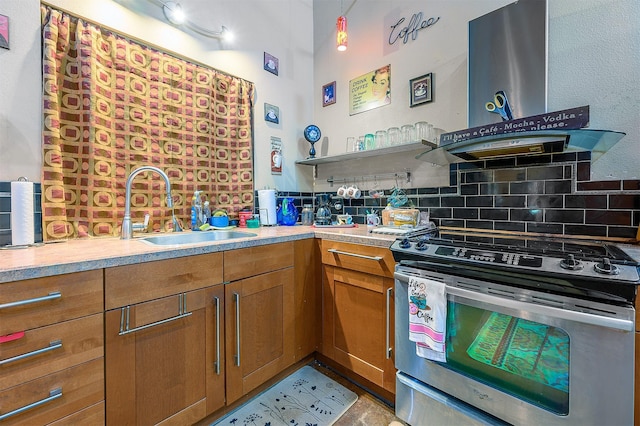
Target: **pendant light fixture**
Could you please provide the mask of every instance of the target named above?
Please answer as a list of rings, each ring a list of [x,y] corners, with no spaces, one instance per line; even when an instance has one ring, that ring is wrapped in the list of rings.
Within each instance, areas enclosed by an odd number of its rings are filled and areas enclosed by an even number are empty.
[[[337,51],[347,51],[347,43],[348,39],[347,30],[347,19],[345,15],[344,17],[342,5],[342,0],[341,1],[341,16],[337,17],[336,30],[337,30],[336,37]]]

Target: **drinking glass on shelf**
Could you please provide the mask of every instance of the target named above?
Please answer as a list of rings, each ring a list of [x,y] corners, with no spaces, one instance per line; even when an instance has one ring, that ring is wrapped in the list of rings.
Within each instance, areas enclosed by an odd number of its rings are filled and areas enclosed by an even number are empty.
[[[387,131],[388,142],[389,146],[399,145],[401,143],[400,130],[398,127],[390,127]]]
[[[367,150],[371,150],[376,148],[374,136],[373,134],[366,134],[364,138],[365,148]]]
[[[365,143],[364,136],[359,136],[356,143],[357,145],[357,150],[355,151],[361,151],[365,150]]]
[[[347,137],[347,152],[353,152],[357,151],[357,146],[355,137]]]
[[[387,131],[383,130],[377,130],[375,134],[375,144],[377,148],[382,148],[388,146],[387,135]]]
[[[415,132],[415,128],[414,126],[410,124],[406,124],[401,127],[401,143],[405,144],[415,142],[416,138]]]
[[[429,138],[429,134],[428,129],[429,123],[425,121],[420,121],[415,123],[415,125],[416,137],[417,141],[427,140],[428,142]]]

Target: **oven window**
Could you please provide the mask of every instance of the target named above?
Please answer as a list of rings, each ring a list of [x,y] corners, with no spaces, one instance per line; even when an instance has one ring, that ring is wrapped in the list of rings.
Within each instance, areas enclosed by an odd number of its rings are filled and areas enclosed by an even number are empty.
[[[559,415],[567,415],[569,400],[569,336],[564,330],[543,324],[455,302],[448,301],[447,333],[447,367]]]

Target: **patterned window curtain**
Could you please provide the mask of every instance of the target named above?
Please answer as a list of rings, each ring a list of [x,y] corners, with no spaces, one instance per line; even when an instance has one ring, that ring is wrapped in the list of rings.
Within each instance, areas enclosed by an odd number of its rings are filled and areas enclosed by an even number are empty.
[[[252,145],[253,84],[210,68],[181,59],[133,41],[46,5],[42,5],[43,67],[43,154],[42,189],[43,233],[45,240],[118,235],[124,212],[126,179],[132,171],[145,164],[161,168],[170,178],[176,216],[189,229],[191,200],[195,190],[201,190],[210,201],[211,209],[224,208],[232,215],[244,207],[254,208]],[[171,229],[171,213],[168,208],[163,178],[148,171],[137,176],[133,182],[131,215],[134,222],[142,222],[146,213],[150,214],[150,226],[155,232]]]

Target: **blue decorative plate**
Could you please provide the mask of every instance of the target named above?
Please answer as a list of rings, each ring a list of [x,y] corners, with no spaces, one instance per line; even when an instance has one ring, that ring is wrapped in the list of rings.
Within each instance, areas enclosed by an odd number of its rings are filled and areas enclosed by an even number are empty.
[[[314,125],[310,125],[305,128],[304,132],[304,136],[307,141],[311,143],[315,143],[319,140],[321,136],[321,132],[318,126]]]

